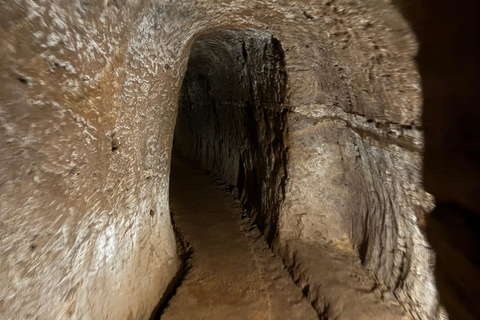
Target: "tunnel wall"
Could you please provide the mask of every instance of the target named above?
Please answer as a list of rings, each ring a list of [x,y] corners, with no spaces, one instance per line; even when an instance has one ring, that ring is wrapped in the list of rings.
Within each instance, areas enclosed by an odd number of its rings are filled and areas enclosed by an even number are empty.
[[[0,11],[0,122],[1,126],[0,225],[0,318],[17,319],[40,317],[51,319],[147,319],[177,269],[175,243],[168,213],[168,175],[177,101],[190,50],[196,37],[220,29],[254,29],[271,34],[280,41],[285,56],[289,141],[285,201],[280,209],[274,247],[319,312],[330,317],[373,318],[372,311],[362,307],[366,305],[380,305],[383,311],[397,309],[399,300],[406,313],[420,320],[435,317],[437,307],[431,268],[431,252],[421,231],[422,221],[432,207],[431,198],[422,189],[420,171],[423,145],[420,82],[413,59],[418,49],[412,32],[392,4],[373,0],[224,2],[116,1],[95,2],[79,1],[16,0],[2,3]],[[366,301],[346,292],[365,292]]]
[[[180,93],[177,121],[173,148],[186,158],[196,161],[204,169],[214,173],[220,178],[232,186],[237,187],[239,194],[261,228],[272,241],[277,228],[280,201],[284,195],[284,183],[286,176],[286,147],[284,141],[287,109],[283,106],[286,90],[286,74],[282,50],[277,40],[268,34],[256,31],[220,31],[200,37],[196,40],[191,50],[188,69]]]
[[[64,1],[5,1],[0,4],[0,148],[1,152],[0,191],[0,319],[148,319],[177,269],[176,247],[168,207],[169,150],[171,145],[177,93],[161,84],[167,81],[173,87],[180,77],[167,75],[152,57],[161,55],[160,41],[153,34],[154,18],[141,2],[118,2],[112,3]]]

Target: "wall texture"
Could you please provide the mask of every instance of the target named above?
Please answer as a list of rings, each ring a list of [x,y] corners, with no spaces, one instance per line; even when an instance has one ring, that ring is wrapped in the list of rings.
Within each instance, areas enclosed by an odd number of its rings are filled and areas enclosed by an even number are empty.
[[[420,82],[413,59],[418,49],[412,31],[390,2],[338,0],[308,1],[146,1],[122,0],[98,2],[80,1],[13,0],[0,2],[0,145],[2,165],[0,171],[0,317],[15,319],[43,318],[54,319],[147,319],[178,267],[168,207],[169,166],[178,99],[190,52],[196,38],[211,43],[207,35],[216,30],[253,29],[242,34],[247,56],[262,43],[266,56],[252,64],[253,71],[272,55],[269,48],[281,46],[284,63],[266,65],[276,67],[274,74],[286,73],[287,84],[264,83],[253,88],[285,87],[284,96],[258,98],[249,90],[249,98],[235,97],[240,101],[268,103],[285,118],[271,120],[270,137],[279,137],[277,130],[288,127],[288,133],[269,155],[288,147],[288,159],[266,165],[275,167],[273,197],[279,200],[279,178],[286,163],[285,199],[277,215],[265,218],[264,227],[275,250],[282,255],[294,278],[301,284],[319,313],[340,319],[363,313],[366,319],[401,305],[409,318],[428,319],[437,316],[436,291],[431,271],[432,255],[420,228],[433,205],[431,197],[422,190],[420,172],[423,142],[420,117]],[[191,90],[208,83],[202,77],[187,73],[185,85]],[[379,310],[360,310],[354,293],[363,290],[366,302]],[[223,163],[224,177],[241,182],[234,165]],[[244,161],[245,180],[259,157]],[[224,51],[242,49],[236,42],[222,46]]]
[[[168,207],[169,150],[171,145],[177,94],[162,84],[166,82],[171,86],[180,80],[165,73],[156,60],[161,51],[158,39],[154,40],[153,17],[145,3],[118,2],[106,4],[70,1],[2,1],[0,13],[1,29],[0,135],[2,160],[0,179],[1,212],[0,217],[0,319],[147,319],[177,269],[177,256]]]

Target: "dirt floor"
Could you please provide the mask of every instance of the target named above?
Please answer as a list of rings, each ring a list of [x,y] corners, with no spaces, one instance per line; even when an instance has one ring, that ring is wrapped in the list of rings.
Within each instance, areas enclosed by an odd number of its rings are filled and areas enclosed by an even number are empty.
[[[258,230],[244,214],[241,203],[222,184],[194,169],[189,165],[174,158],[172,167],[170,199],[174,222],[191,251],[186,262],[186,271],[173,295],[159,317],[163,320],[185,320],[192,319],[225,320],[232,319],[251,320],[278,319],[300,320],[318,319],[317,314],[290,277],[280,258],[273,255]]]

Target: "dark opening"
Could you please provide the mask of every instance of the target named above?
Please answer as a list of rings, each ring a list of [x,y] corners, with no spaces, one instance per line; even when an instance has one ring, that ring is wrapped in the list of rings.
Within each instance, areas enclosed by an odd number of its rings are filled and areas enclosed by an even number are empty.
[[[195,42],[191,50],[188,67],[180,93],[178,115],[174,140],[174,154],[195,162],[203,169],[213,173],[228,184],[236,187],[243,202],[254,216],[259,226],[266,234],[269,241],[273,240],[277,226],[279,205],[284,196],[284,184],[286,172],[286,130],[287,108],[285,104],[286,80],[286,72],[283,51],[278,40],[266,33],[252,30],[243,31],[223,30],[200,36]]]

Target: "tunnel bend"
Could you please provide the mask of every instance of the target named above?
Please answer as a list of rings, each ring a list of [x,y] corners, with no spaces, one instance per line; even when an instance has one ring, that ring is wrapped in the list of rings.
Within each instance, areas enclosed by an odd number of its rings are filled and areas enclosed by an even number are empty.
[[[287,79],[283,52],[279,41],[267,33],[253,30],[238,31],[230,30],[220,30],[198,37],[191,48],[188,66],[179,96],[178,115],[174,138],[174,152],[190,160],[196,161],[203,169],[212,172],[231,186],[236,186],[241,198],[255,217],[258,224],[271,242],[275,234],[278,220],[279,203],[283,199],[286,170],[286,129],[287,109],[285,103],[285,96]]]

